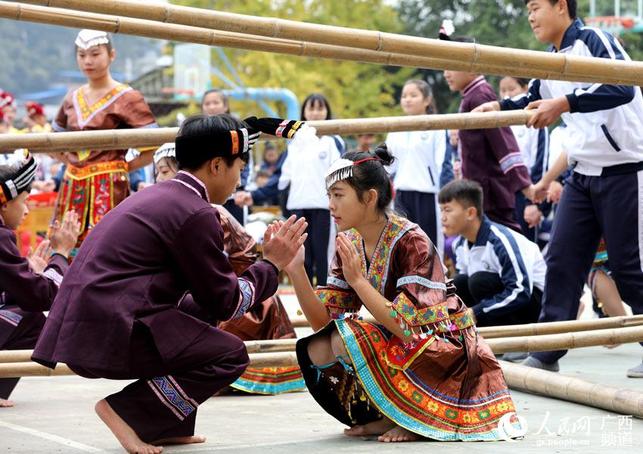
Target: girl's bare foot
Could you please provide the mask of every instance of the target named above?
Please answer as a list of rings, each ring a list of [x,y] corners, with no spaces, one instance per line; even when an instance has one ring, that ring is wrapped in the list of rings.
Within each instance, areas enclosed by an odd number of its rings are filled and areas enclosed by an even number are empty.
[[[385,433],[396,426],[389,418],[383,417],[382,419],[368,423],[363,425],[359,425],[352,427],[348,429],[344,429],[344,434],[348,436],[358,436],[381,435]]]
[[[379,437],[378,436],[378,441],[385,442],[404,442],[417,441],[422,437],[399,426],[396,426]]]
[[[163,451],[163,447],[154,446],[143,442],[134,431],[112,408],[104,399],[98,402],[95,407],[95,411],[101,419],[109,428],[126,451],[131,454],[159,454]]]
[[[186,444],[203,443],[206,441],[206,437],[201,435],[193,435],[195,436],[176,437],[161,439],[157,441],[152,442],[153,445],[175,445]]]
[[[0,398],[0,408],[7,408],[12,407],[14,406],[14,402],[10,400]]]

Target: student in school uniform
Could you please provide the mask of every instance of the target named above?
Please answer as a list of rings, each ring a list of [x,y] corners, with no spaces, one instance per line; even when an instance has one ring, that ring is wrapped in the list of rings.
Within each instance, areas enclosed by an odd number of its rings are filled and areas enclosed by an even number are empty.
[[[437,247],[442,255],[444,247],[444,238],[439,226],[439,211],[437,201],[437,194],[439,190],[447,144],[445,131],[407,131],[389,133],[386,140],[386,145],[396,159],[390,170],[393,176],[393,183],[396,191],[395,202],[395,209],[406,216],[412,222],[417,223]],[[422,115],[434,112],[432,89],[426,81],[414,79],[406,82],[403,88],[400,101],[402,108],[407,115]]]
[[[547,256],[547,271],[540,322],[570,320],[576,317],[584,283],[593,261],[602,235],[605,239],[614,280],[624,301],[630,305],[635,314],[643,313],[643,241],[641,234],[643,215],[640,202],[643,198],[643,131],[640,126],[643,115],[643,98],[639,87],[535,79],[530,84],[529,92],[519,99],[489,102],[480,106],[479,111],[509,110],[526,108],[535,111],[528,125],[539,128],[548,126],[562,117],[566,125],[566,151],[574,169],[566,183],[555,219]],[[550,52],[604,58],[607,65],[610,60],[629,60],[629,56],[613,36],[598,29],[584,26],[578,18],[576,0],[528,0],[526,4],[529,23],[537,39],[551,45]],[[525,365],[552,370],[558,370],[558,361],[567,351],[535,352],[525,360]],[[643,377],[643,362],[627,372],[629,376]]]
[[[484,215],[482,189],[478,183],[468,180],[457,180],[446,185],[439,193],[442,224],[446,235],[459,235],[453,246],[456,257],[457,274],[454,279],[458,296],[473,310],[478,326],[491,326],[532,323],[537,321],[540,311],[546,265],[538,246],[521,234],[502,225],[491,221]]]

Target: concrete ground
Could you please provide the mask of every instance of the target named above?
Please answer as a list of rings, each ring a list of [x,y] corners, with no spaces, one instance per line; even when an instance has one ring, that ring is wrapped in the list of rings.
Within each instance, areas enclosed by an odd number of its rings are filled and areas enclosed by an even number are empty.
[[[481,453],[515,452],[518,448],[521,454],[561,452],[570,453],[610,453],[617,449],[632,453],[643,452],[643,420],[617,415],[606,411],[514,391],[513,395],[520,415],[525,418],[530,430],[523,441],[467,444],[457,443],[420,442],[409,444],[385,444],[372,440],[342,436],[342,425],[323,412],[306,392],[276,396],[235,395],[212,398],[200,407],[197,419],[197,433],[206,435],[209,439],[205,444],[182,447],[167,447],[164,452],[179,453],[213,452],[248,453],[298,453],[303,452],[328,453],[395,452],[425,452],[429,449],[448,449],[453,454],[469,452],[472,448]],[[29,377],[21,381],[12,397],[16,403],[15,408],[0,409],[0,451],[10,453],[49,453],[120,452],[118,443],[93,412],[93,402],[123,387],[126,383],[103,380],[90,380],[74,377]],[[643,349],[637,344],[629,344],[610,350],[600,347],[581,349],[570,352],[561,363],[561,373],[614,386],[643,391],[643,379],[627,379],[624,371],[642,360]]]

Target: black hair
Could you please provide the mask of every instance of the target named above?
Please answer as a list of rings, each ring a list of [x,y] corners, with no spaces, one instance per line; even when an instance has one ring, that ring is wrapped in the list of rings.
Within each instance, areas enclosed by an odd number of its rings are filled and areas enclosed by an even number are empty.
[[[443,204],[455,201],[467,208],[472,207],[476,208],[478,217],[481,219],[484,214],[483,207],[483,191],[481,185],[476,181],[464,179],[452,181],[443,187],[438,194],[438,200],[439,204]]]
[[[412,84],[415,85],[422,94],[424,98],[430,98],[430,102],[426,109],[426,114],[432,114],[437,113],[434,104],[433,92],[431,86],[427,81],[420,79],[410,79],[405,82],[404,86]]]
[[[523,78],[512,76],[505,76],[513,79],[523,88],[524,88],[528,86],[531,80],[532,79],[527,78]]]
[[[202,107],[205,101],[206,97],[210,94],[218,94],[221,98],[226,108],[225,114],[230,114],[229,99],[227,95],[220,89],[211,89],[204,92],[201,99],[201,107]]]
[[[576,19],[577,17],[577,0],[566,0],[567,2],[567,10],[570,18],[572,19]],[[556,5],[559,1],[560,0],[548,0],[551,5]],[[525,5],[526,5],[532,0],[524,0]]]
[[[354,162],[364,159],[375,157],[378,159],[363,162],[353,167],[353,176],[344,180],[356,191],[359,201],[363,201],[364,193],[374,188],[378,193],[377,210],[381,212],[386,212],[388,207],[392,201],[394,195],[391,181],[388,173],[384,167],[390,165],[395,159],[387,148],[386,144],[382,143],[372,152],[359,152],[355,151],[346,153],[343,158]]]
[[[16,174],[26,162],[23,161],[15,163],[6,165],[0,165],[0,182],[4,183],[11,178],[16,175]],[[30,193],[32,185],[31,183],[18,192],[20,193],[25,192]],[[2,191],[1,187],[0,191]]]
[[[326,121],[327,120],[332,118],[332,113],[329,101],[324,95],[318,93],[309,94],[305,99],[302,104],[300,115],[300,119],[304,121],[307,120],[304,115],[304,112],[306,105],[311,104],[311,105],[320,104],[324,105],[327,111]]]
[[[154,165],[154,176],[156,180],[156,178],[158,174],[158,168],[162,162],[163,163],[166,164],[172,171],[177,172],[178,172],[179,168],[179,166],[178,162],[176,158],[172,156],[166,156],[162,158]]]
[[[217,149],[221,144],[217,143],[217,137],[226,134],[229,138],[229,131],[249,127],[244,122],[228,114],[223,114],[210,116],[203,114],[199,114],[187,118],[182,124],[177,135],[176,148],[176,157],[179,165],[179,169],[194,171],[199,169],[207,162],[217,157],[222,157],[230,168],[238,157],[248,163],[249,153],[230,155]],[[185,149],[179,145],[180,142],[179,137],[193,138],[205,138],[209,136],[213,137],[210,139],[204,139],[204,143],[200,147],[206,147],[210,149]]]

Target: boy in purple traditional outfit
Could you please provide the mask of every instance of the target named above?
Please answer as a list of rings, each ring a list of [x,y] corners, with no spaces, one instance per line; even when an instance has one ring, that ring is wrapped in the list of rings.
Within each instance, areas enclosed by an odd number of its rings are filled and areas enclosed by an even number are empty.
[[[139,379],[120,391],[97,403],[95,410],[128,452],[160,453],[162,444],[205,442],[205,437],[193,436],[197,406],[242,375],[249,361],[244,344],[238,338],[214,327],[218,321],[240,317],[255,304],[272,296],[277,290],[279,270],[289,263],[305,240],[306,220],[292,218],[282,227],[270,226],[264,238],[264,257],[237,277],[224,252],[223,235],[217,212],[211,203],[223,203],[236,187],[252,146],[262,131],[291,137],[301,123],[251,118],[244,122],[225,114],[211,117],[199,115],[185,121],[176,139],[176,156],[181,170],[174,179],[156,185],[129,198],[107,214],[84,241],[71,267],[69,278],[62,285],[32,358],[51,367],[57,362],[65,362],[78,374],[88,378]],[[129,241],[116,241],[126,235]]]
[[[519,147],[513,134],[509,127],[462,130],[458,132],[462,166],[462,174],[464,178],[476,181],[482,186],[484,197],[484,211],[490,219],[520,232],[520,227],[515,215],[516,192],[521,191],[527,199],[533,199],[533,188],[528,169],[522,158]],[[461,93],[462,99],[459,112],[469,112],[485,102],[497,100],[497,95],[483,75],[461,71],[445,70],[444,76],[450,89]],[[465,37],[450,38],[453,29],[449,20],[444,22],[440,31],[440,39],[467,42],[473,39]]]
[[[18,227],[28,213],[27,200],[36,171],[36,163],[34,157],[28,156],[26,160],[9,166],[0,166],[0,350],[30,349],[34,347],[45,322],[43,311],[49,310],[68,265],[67,257],[74,246],[80,231],[80,225],[76,213],[72,211],[66,214],[61,225],[57,223],[52,226],[50,240],[43,240],[28,258],[23,258],[18,250],[14,230]],[[2,378],[0,382],[0,407],[13,407],[13,402],[7,400],[20,378]]]

